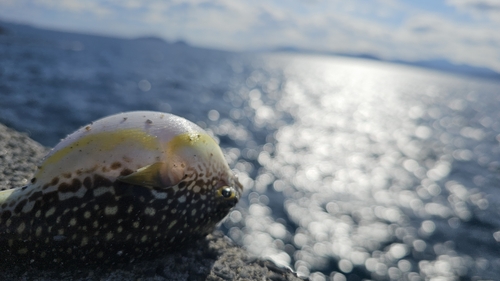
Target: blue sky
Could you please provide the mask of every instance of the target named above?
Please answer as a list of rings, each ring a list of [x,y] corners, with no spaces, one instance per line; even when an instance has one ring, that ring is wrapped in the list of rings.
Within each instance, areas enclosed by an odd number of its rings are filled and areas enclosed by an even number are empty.
[[[5,20],[64,30],[124,37],[131,37],[155,35],[170,40],[183,39],[194,45],[229,50],[250,50],[289,46],[313,50],[349,53],[367,53],[389,59],[416,60],[442,58],[453,62],[486,67],[500,71],[500,0],[371,0],[240,0],[28,0],[0,0],[0,20]]]

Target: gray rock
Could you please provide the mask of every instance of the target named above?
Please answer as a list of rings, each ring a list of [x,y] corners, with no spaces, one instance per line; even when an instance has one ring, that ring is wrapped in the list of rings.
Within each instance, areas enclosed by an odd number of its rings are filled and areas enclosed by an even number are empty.
[[[141,260],[128,264],[121,264],[110,266],[78,267],[50,269],[43,269],[28,265],[0,265],[0,280],[37,280],[41,281],[58,280],[139,280],[143,281],[150,280],[269,280],[277,281],[294,280],[302,280],[288,268],[282,268],[271,262],[250,257],[245,250],[233,244],[231,240],[220,232],[216,232],[190,246],[174,253],[167,254],[154,260]],[[23,134],[19,133],[0,124],[0,190],[27,185],[36,169],[36,165],[49,150]]]

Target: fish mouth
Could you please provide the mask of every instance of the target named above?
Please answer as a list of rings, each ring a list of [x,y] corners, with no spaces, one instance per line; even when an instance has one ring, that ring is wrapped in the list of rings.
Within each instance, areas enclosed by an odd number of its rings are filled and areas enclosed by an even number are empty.
[[[239,181],[235,175],[233,180],[234,182],[233,186],[232,186],[236,193],[234,199],[231,203],[232,203],[231,208],[235,206],[240,200],[243,192],[243,186]]]

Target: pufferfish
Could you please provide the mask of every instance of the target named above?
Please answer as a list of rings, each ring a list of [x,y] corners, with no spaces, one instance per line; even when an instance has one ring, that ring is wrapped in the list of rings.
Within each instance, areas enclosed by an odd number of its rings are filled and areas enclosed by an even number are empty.
[[[243,187],[229,167],[218,144],[202,128],[185,119],[168,113],[142,111],[117,114],[101,119],[81,128],[58,143],[43,160],[29,185],[0,192],[0,263],[11,262],[41,265],[61,265],[75,262],[93,264],[129,261],[166,252],[190,243],[213,231],[217,223],[223,219],[239,200]]]

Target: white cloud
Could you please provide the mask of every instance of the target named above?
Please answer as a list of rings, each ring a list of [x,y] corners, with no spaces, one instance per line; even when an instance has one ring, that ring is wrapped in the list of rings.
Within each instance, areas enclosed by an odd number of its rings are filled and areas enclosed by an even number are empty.
[[[500,2],[497,0],[447,0],[446,2],[451,5],[461,8],[470,8],[478,10],[500,10]]]
[[[483,19],[485,16],[491,20],[500,23],[500,1],[496,0],[446,0],[446,3],[451,6],[453,6],[463,13],[469,14],[473,16],[479,20]]]
[[[405,23],[398,31],[394,39],[398,43],[409,48],[408,50],[400,49],[401,54],[398,55],[409,57],[412,54],[405,54],[406,51],[413,52],[416,59],[421,59],[427,56],[431,58],[446,58],[458,63],[468,63],[474,65],[488,66],[500,71],[500,59],[498,49],[500,45],[500,35],[495,28],[484,27],[474,24],[458,23],[433,15],[418,15],[408,19]]]
[[[81,31],[105,33],[125,36],[156,35],[171,39],[183,39],[197,45],[236,50],[271,48],[281,46],[293,46],[315,50],[340,52],[367,53],[393,59],[422,59],[443,58],[457,62],[490,67],[500,71],[500,27],[500,0],[447,0],[447,4],[469,19],[466,23],[453,15],[413,8],[413,2],[398,0],[382,0],[372,1],[352,0],[348,1],[334,0],[292,0],[285,2],[269,0],[236,1],[230,0],[148,0],[99,0],[90,1],[70,0],[17,0],[0,0],[0,17],[2,8],[16,6],[25,14],[38,16],[38,21],[56,23],[48,18],[58,13],[63,13],[70,18],[72,14],[80,15]],[[45,18],[38,11],[40,7],[47,11]],[[68,23],[60,22],[61,27],[65,28]]]
[[[85,12],[89,12],[99,16],[103,16],[107,15],[111,13],[110,9],[104,7],[101,3],[94,1],[67,0],[35,0],[32,2],[36,5],[44,6],[50,8],[57,9],[63,11],[80,13]]]

